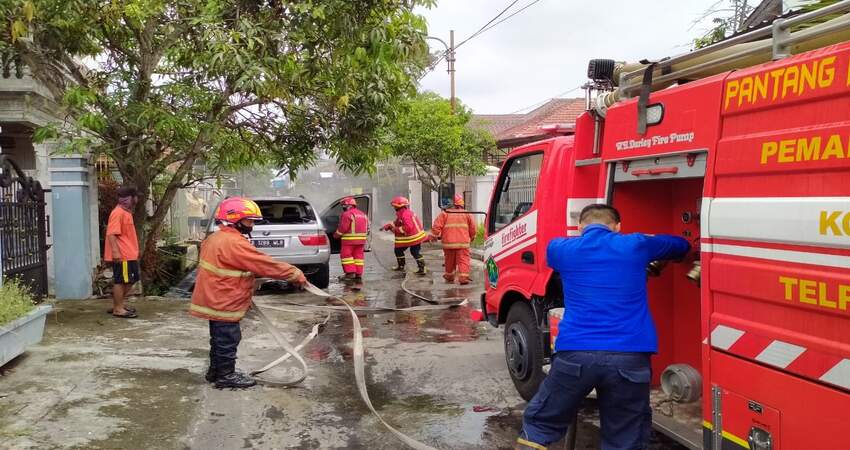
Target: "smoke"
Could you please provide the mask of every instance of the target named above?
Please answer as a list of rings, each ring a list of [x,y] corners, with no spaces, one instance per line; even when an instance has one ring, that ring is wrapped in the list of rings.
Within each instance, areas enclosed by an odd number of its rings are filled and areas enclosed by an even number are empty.
[[[312,167],[300,172],[294,180],[285,175],[275,177],[278,171],[269,169],[246,171],[233,177],[240,187],[240,194],[249,197],[303,196],[320,212],[337,200],[348,195],[368,194],[372,196],[372,214],[374,223],[382,223],[393,219],[396,215],[389,203],[394,196],[401,195],[409,196],[409,189],[408,185],[409,175],[402,173],[401,165],[396,161],[385,162],[379,164],[374,175],[354,175],[340,168],[332,159],[321,159]],[[278,182],[273,184],[273,178]]]

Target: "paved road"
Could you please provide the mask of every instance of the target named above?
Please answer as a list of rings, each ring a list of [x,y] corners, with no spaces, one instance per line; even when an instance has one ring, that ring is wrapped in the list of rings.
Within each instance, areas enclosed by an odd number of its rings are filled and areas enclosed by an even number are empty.
[[[312,372],[303,385],[288,390],[264,385],[245,391],[216,390],[202,380],[208,348],[206,323],[185,315],[186,300],[148,299],[134,301],[142,318],[132,321],[113,319],[105,313],[106,301],[61,302],[49,320],[45,342],[4,368],[0,381],[0,448],[45,448],[282,449],[348,448],[355,449],[399,449],[404,447],[376,421],[361,401],[354,386],[350,343],[352,328],[345,314],[334,314],[324,331],[304,351]],[[515,438],[525,403],[514,391],[503,360],[501,330],[468,320],[469,306],[436,312],[364,314],[360,316],[365,332],[368,386],[373,402],[390,423],[413,437],[441,449],[510,449]],[[330,290],[355,305],[407,307],[417,303],[399,289],[402,275],[389,273],[377,264],[376,256],[388,264],[392,259],[388,242],[376,242],[376,253],[367,254],[366,289],[356,294],[334,283]],[[239,364],[244,370],[258,367],[280,354],[270,336],[254,321],[245,320]],[[433,275],[415,280],[410,286],[430,298],[479,297],[481,282],[464,288],[442,284],[439,251],[425,252]],[[325,313],[288,313],[276,311],[269,314],[291,341],[299,341]],[[598,448],[591,410],[580,428],[579,448]],[[268,305],[284,300],[323,303],[307,293],[277,293],[259,299]],[[289,367],[270,374],[283,378],[292,373]],[[334,259],[332,278],[340,273]],[[672,448],[665,443],[655,448]]]

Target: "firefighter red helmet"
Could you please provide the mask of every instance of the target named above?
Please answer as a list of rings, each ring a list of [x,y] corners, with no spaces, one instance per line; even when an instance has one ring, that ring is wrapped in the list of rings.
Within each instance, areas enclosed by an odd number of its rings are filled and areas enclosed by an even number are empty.
[[[456,206],[461,206],[461,207],[465,206],[465,203],[464,198],[462,194],[456,194],[454,195],[453,204]]]
[[[408,199],[402,196],[397,196],[392,200],[391,205],[395,208],[399,208],[409,206],[409,203],[410,204]]]
[[[356,207],[357,206],[356,201],[353,197],[346,197],[340,201],[341,205],[346,206],[352,206]]]
[[[222,201],[216,211],[215,218],[217,220],[230,223],[237,223],[243,219],[262,220],[263,217],[259,207],[254,201],[239,197],[231,197]]]

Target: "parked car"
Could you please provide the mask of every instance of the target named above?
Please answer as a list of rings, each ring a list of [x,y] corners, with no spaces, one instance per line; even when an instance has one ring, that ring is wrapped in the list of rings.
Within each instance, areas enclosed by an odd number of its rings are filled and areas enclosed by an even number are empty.
[[[329,284],[329,263],[330,255],[339,253],[340,241],[332,237],[337,227],[341,210],[340,199],[336,200],[325,210],[317,215],[313,206],[307,199],[300,197],[262,197],[253,199],[260,208],[265,220],[256,224],[251,235],[251,241],[256,247],[274,258],[294,265],[303,271],[310,282],[320,288],[326,288]],[[371,198],[367,195],[355,196],[359,208],[371,216]],[[209,234],[217,229],[214,221],[210,219]]]

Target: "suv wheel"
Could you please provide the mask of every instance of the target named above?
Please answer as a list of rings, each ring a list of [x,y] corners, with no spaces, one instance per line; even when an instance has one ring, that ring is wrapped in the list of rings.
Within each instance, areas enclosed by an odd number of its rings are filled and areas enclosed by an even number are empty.
[[[320,266],[317,272],[307,277],[310,282],[317,287],[323,289],[327,288],[329,285],[330,273],[329,264],[327,263]]]
[[[543,369],[543,337],[535,322],[530,306],[523,300],[512,305],[505,324],[504,343],[506,360],[510,375],[518,392],[523,399],[530,401],[536,393],[545,376]]]

